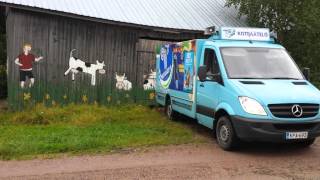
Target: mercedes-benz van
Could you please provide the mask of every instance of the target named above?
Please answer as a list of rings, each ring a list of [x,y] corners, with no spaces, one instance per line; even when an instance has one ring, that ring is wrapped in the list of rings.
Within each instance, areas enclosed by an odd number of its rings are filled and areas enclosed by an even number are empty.
[[[320,116],[319,112],[320,94],[319,90],[308,81],[308,73],[303,74],[292,58],[283,46],[276,44],[268,29],[252,28],[240,28],[224,27],[209,39],[199,39],[164,45],[161,49],[157,59],[156,99],[159,104],[165,106],[166,115],[171,119],[178,113],[197,119],[198,123],[214,130],[219,146],[225,150],[229,150],[236,146],[239,140],[254,141],[291,142],[307,146],[311,145],[320,134]]]

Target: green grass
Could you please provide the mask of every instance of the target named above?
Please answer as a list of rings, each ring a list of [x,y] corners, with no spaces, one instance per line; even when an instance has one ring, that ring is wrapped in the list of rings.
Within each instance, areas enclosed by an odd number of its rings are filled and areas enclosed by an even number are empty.
[[[39,105],[32,109],[19,112],[2,112],[0,116],[0,159],[4,160],[17,159],[28,159],[38,157],[48,157],[63,153],[72,154],[99,153],[104,153],[129,148],[134,148],[155,145],[181,144],[188,143],[201,142],[203,139],[193,133],[189,126],[176,122],[171,122],[165,118],[163,114],[154,109],[143,106],[133,105],[128,105],[124,107],[102,107],[94,105],[70,105],[63,107],[55,107],[47,108],[41,105]]]

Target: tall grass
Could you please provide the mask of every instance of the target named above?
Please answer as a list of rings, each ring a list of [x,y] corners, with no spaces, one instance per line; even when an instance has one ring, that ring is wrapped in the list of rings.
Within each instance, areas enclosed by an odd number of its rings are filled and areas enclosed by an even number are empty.
[[[42,105],[38,105],[34,108],[20,112],[5,112],[0,115],[0,159],[17,159],[32,158],[38,156],[46,156],[59,153],[77,154],[102,152],[106,152],[126,148],[131,148],[154,145],[178,144],[202,141],[194,134],[191,129],[180,123],[168,121],[163,115],[156,110],[143,106],[132,105],[108,107],[108,108],[95,105],[77,105],[71,104],[63,107],[55,107],[47,108]]]

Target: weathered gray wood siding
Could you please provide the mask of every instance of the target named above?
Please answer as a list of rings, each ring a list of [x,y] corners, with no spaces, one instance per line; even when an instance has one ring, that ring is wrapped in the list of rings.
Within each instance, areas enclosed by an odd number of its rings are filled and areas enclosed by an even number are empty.
[[[71,91],[79,90],[84,86],[90,86],[90,76],[86,74],[82,73],[77,74],[75,82],[71,82],[71,74],[65,77],[64,73],[68,68],[69,57],[71,49],[77,49],[76,56],[84,61],[94,63],[98,60],[105,62],[105,66],[106,74],[97,74],[97,87],[90,87],[93,92],[98,94],[99,89],[110,89],[114,88],[115,82],[115,72],[121,73],[126,73],[128,80],[132,82],[134,87],[137,83],[141,87],[142,77],[145,72],[150,66],[145,67],[144,59],[148,59],[148,65],[152,60],[149,58],[154,58],[154,54],[150,56],[142,58],[137,56],[137,50],[143,50],[143,41],[139,43],[140,38],[180,40],[196,38],[196,35],[184,33],[176,34],[160,32],[156,32],[146,29],[120,26],[77,19],[37,12],[33,12],[19,9],[10,8],[7,15],[7,40],[9,100],[13,103],[20,100],[15,97],[20,97],[22,92],[19,89],[19,68],[14,62],[15,58],[22,52],[22,47],[24,43],[32,43],[32,53],[38,56],[43,56],[44,60],[34,64],[33,71],[36,81],[34,93],[41,96],[55,87],[65,89],[59,91],[61,97],[66,91],[70,94],[75,94]],[[147,41],[149,52],[153,45],[159,44],[159,42],[151,43]],[[105,82],[111,82],[112,86],[105,84]],[[39,96],[37,100],[42,100]],[[140,48],[137,49],[138,44]]]
[[[36,55],[41,55],[45,58],[42,62],[34,64],[34,73],[37,78],[48,82],[58,82],[70,79],[63,76],[64,72],[68,67],[69,54],[71,49],[77,49],[76,56],[85,61],[95,63],[96,60],[103,60],[106,64],[105,70],[107,71],[106,78],[110,80],[114,76],[114,72],[126,72],[129,80],[133,80],[136,66],[134,62],[136,41],[138,40],[137,33],[127,28],[110,26],[105,24],[70,19],[58,16],[52,16],[44,14],[26,12],[24,11],[13,10],[8,17],[8,49],[9,81],[18,81],[18,67],[14,64],[14,60],[18,54],[22,52],[22,47],[24,43],[31,43],[33,47],[33,53]]]

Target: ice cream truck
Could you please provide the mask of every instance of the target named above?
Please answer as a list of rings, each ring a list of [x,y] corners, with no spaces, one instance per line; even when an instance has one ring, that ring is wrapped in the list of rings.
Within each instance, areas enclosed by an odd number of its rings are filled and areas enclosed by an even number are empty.
[[[263,141],[295,143],[304,147],[310,146],[320,134],[320,116],[319,111],[320,91],[308,81],[309,73],[308,67],[300,70],[290,55],[283,46],[276,43],[276,39],[270,36],[270,29],[260,28],[244,28],[222,27],[207,39],[198,39],[163,45],[157,57],[156,102],[164,107],[166,115],[169,119],[174,119],[178,113],[196,119],[198,123],[212,129],[220,147],[225,150],[230,150],[237,146],[240,141]]]

